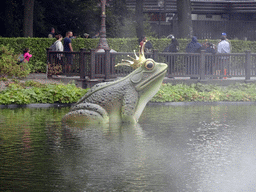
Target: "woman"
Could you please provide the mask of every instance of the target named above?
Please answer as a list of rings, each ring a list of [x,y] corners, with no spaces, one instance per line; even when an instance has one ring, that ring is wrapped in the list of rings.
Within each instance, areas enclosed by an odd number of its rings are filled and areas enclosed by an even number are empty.
[[[56,51],[63,51],[64,49],[62,42],[61,42],[63,38],[62,35],[59,34],[55,36],[57,40],[56,40],[55,44],[56,48]]]
[[[50,76],[55,75],[62,73],[60,72],[63,72],[62,59],[63,54],[57,53],[56,55],[56,52],[53,56],[55,59],[54,58],[55,62],[56,63],[50,63],[48,69],[48,77],[52,77]],[[51,48],[52,48],[53,51],[59,52],[63,52],[64,48],[62,42],[61,42],[63,38],[62,35],[59,34],[54,37],[57,39],[54,43]]]

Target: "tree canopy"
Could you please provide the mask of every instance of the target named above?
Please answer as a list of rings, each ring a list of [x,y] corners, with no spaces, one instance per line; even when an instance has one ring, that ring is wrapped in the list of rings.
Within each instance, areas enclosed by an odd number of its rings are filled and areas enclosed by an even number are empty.
[[[33,20],[33,37],[47,37],[52,27],[54,27],[56,32],[65,35],[66,31],[72,30],[76,36],[83,36],[84,33],[89,33],[91,37],[100,31],[101,9],[99,0],[53,0],[33,0],[34,4],[33,7],[34,13],[32,18]],[[111,3],[111,7],[107,5],[106,10],[107,20],[106,18],[107,36],[110,37],[135,37],[136,35],[135,31],[134,16],[135,12],[127,9],[125,0],[116,0]],[[4,25],[5,29],[0,31],[0,36],[7,37],[15,37],[30,36],[23,26],[32,19],[27,18],[26,13],[27,0],[19,1],[21,0],[4,0],[2,9],[0,13],[0,20]]]

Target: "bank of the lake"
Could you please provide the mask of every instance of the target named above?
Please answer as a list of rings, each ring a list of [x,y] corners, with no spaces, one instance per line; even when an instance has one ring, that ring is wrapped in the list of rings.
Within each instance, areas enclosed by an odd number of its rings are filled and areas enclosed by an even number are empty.
[[[31,80],[23,81],[15,80],[11,81],[10,80],[6,81],[2,81],[1,83],[6,85],[5,89],[0,90],[0,105],[17,105],[40,104],[42,103],[59,105],[64,104],[71,104],[77,102],[88,90],[83,89],[78,87],[73,83],[51,82],[50,80],[42,82],[42,81]],[[196,83],[188,85],[186,84],[178,84],[174,85],[167,83],[168,84],[163,84],[158,92],[151,100],[151,102],[159,103],[168,102],[220,102],[224,101],[235,102],[256,102],[256,84],[252,83],[238,83],[227,86],[223,86],[217,85]]]

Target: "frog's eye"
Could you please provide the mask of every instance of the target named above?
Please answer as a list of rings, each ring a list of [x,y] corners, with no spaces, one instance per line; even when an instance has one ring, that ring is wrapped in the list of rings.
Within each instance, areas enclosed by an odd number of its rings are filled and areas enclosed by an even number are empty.
[[[145,64],[145,68],[149,70],[152,70],[154,68],[155,64],[153,61],[149,60],[150,61],[146,61]]]

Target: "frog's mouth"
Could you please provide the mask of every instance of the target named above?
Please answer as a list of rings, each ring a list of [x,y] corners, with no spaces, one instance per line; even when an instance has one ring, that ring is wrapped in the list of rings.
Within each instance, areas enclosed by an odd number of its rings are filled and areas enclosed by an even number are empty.
[[[157,74],[146,80],[140,83],[136,86],[136,90],[139,91],[143,89],[149,85],[153,83],[152,82],[158,79],[159,78],[163,78],[165,75],[167,71],[167,68],[163,70]]]

